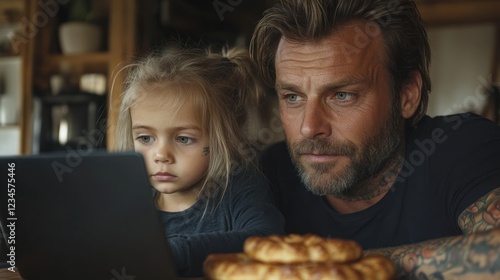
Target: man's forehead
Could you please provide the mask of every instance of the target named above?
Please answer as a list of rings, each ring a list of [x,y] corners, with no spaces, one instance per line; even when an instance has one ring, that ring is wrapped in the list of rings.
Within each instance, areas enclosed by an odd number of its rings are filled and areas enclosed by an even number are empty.
[[[276,62],[279,62],[283,57],[290,56],[299,57],[305,55],[325,53],[336,57],[335,60],[344,60],[348,63],[353,61],[354,56],[359,56],[364,57],[371,54],[384,57],[383,39],[381,33],[375,34],[371,32],[366,32],[366,27],[371,22],[363,21],[353,21],[339,28],[326,37],[319,40],[311,41],[304,41],[294,40],[284,37],[281,38],[276,53]]]

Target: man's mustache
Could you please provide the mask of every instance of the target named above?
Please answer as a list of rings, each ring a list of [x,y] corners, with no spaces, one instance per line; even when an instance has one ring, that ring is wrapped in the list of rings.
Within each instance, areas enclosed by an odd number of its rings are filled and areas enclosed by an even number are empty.
[[[310,154],[318,154],[336,156],[353,156],[356,152],[356,148],[354,144],[348,143],[342,143],[337,141],[332,143],[331,140],[323,139],[304,139],[300,141],[291,145],[291,150],[295,155]]]

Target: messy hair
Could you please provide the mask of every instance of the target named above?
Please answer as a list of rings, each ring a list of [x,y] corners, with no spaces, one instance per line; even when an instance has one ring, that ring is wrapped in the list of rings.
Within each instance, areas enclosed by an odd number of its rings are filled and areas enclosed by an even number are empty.
[[[416,6],[413,0],[284,0],[279,0],[276,4],[265,12],[262,19],[258,22],[250,44],[250,54],[256,62],[265,81],[271,86],[275,86],[275,58],[278,45],[281,38],[296,42],[317,42],[327,37],[350,22],[358,20],[369,22],[363,32],[370,33],[373,26],[378,27],[383,38],[386,52],[386,66],[391,76],[394,95],[394,100],[398,101],[400,92],[404,85],[415,71],[421,74],[423,82],[421,92],[421,101],[415,113],[409,120],[410,125],[416,124],[426,113],[431,84],[429,75],[430,51],[427,35],[424,25]]]
[[[130,108],[136,102],[154,93],[167,95],[164,100],[180,108],[186,102],[192,102],[201,126],[209,140],[209,166],[200,193],[208,198],[220,192],[224,193],[229,183],[231,172],[238,168],[254,163],[255,158],[249,155],[245,132],[243,128],[247,117],[247,108],[253,104],[257,105],[264,96],[264,86],[256,76],[256,71],[246,49],[237,47],[224,49],[216,52],[210,49],[188,48],[176,46],[160,52],[154,52],[129,66],[128,74],[125,80],[125,89],[122,95],[119,114],[116,127],[116,150],[134,150],[132,134]],[[161,90],[170,88],[176,90]]]

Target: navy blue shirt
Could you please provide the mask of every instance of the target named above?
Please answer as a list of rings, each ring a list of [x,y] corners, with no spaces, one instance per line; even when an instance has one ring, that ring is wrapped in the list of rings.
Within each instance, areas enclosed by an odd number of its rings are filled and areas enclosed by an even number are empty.
[[[315,195],[305,189],[288,154],[285,143],[281,142],[269,147],[262,157],[263,170],[271,183],[277,204],[285,218],[285,229],[287,233],[314,233],[326,237],[352,239],[358,241],[364,249],[380,248],[414,243],[431,239],[462,234],[457,222],[460,214],[478,199],[494,189],[500,187],[500,127],[490,121],[473,114],[461,114],[442,117],[424,117],[415,128],[407,132],[404,164],[392,189],[376,204],[362,211],[349,214],[340,214],[332,209],[324,197]]]
[[[192,207],[180,212],[168,212],[160,211],[160,217],[165,228],[165,233],[173,254],[178,275],[182,277],[199,277],[203,275],[202,268],[203,262],[209,254],[219,253],[242,252],[244,240],[251,236],[263,236],[275,234],[284,234],[284,221],[282,215],[273,203],[269,186],[262,173],[258,171],[240,170],[231,177],[229,189],[221,196],[214,197],[208,201],[202,199],[198,200]]]

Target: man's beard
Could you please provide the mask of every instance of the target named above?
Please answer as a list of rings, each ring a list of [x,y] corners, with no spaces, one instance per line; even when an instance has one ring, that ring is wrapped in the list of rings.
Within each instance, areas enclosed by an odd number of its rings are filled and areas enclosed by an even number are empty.
[[[362,196],[369,195],[370,189],[363,189],[363,187],[368,180],[375,177],[388,166],[397,155],[401,139],[399,129],[400,121],[398,112],[392,111],[390,116],[380,131],[376,134],[369,137],[362,143],[361,147],[356,147],[351,141],[345,141],[329,140],[324,138],[304,139],[299,142],[293,144],[287,143],[294,164],[298,171],[302,181],[308,190],[317,195],[330,195],[340,198],[354,198]],[[301,162],[301,155],[310,153],[321,154],[336,156],[344,156],[350,159],[349,164],[334,174],[330,173],[334,167],[335,163],[317,163],[307,164]]]

